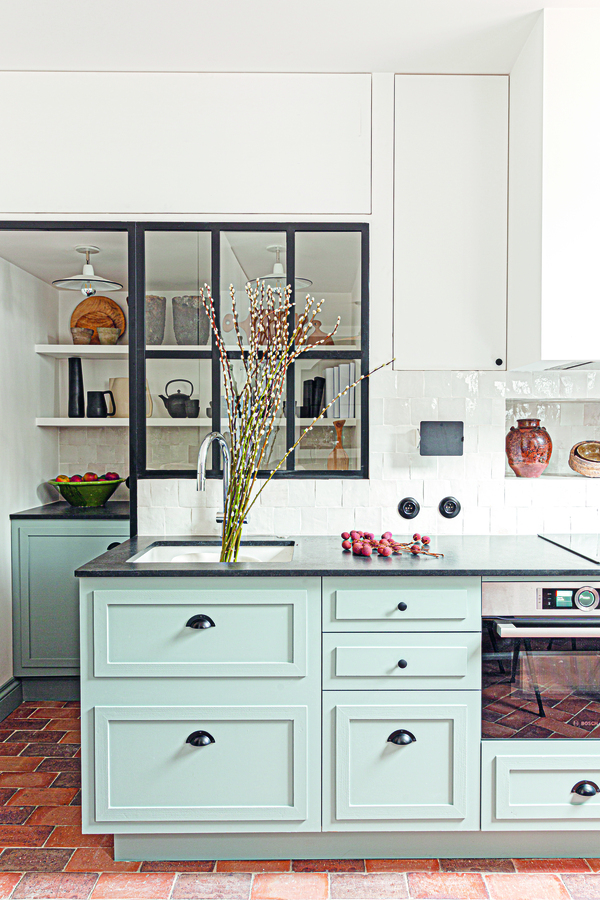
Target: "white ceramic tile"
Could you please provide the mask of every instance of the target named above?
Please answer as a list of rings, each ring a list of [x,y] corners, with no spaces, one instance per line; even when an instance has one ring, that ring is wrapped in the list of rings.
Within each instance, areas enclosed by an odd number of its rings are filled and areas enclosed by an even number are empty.
[[[473,452],[465,453],[463,458],[464,462],[464,467],[465,477],[478,481],[492,477],[491,466],[492,453],[483,452]]]
[[[352,529],[353,516],[350,510],[343,508],[331,508],[326,511],[327,534],[333,536],[341,535],[342,532],[348,531]],[[340,538],[340,546],[341,544],[341,536]]]
[[[410,399],[410,418],[411,424],[418,427],[422,421],[436,421],[438,418],[438,398],[427,397],[429,398]]]
[[[424,396],[434,398],[447,397],[451,396],[452,386],[452,382],[451,373],[447,371],[427,371],[423,373],[424,379]]]
[[[570,531],[571,517],[571,510],[568,508],[562,508],[559,507],[544,511],[542,532],[548,534],[554,534],[567,533]]]
[[[342,487],[342,506],[346,509],[361,507],[365,507],[370,505],[370,485],[374,482],[367,480],[350,479],[341,481]]]
[[[179,535],[187,535],[192,533],[192,528],[191,509],[164,507],[165,525],[165,530],[166,534]]]
[[[191,528],[192,534],[213,536],[222,534],[222,525],[216,522],[216,515],[221,509],[217,507],[205,507],[191,508]]]
[[[517,524],[516,529],[517,533],[525,535],[538,534],[543,531],[543,526],[544,512],[542,508],[518,508],[516,512],[517,518]]]
[[[478,430],[478,449],[485,452],[487,451],[491,452],[503,450],[505,442],[505,435],[504,428],[496,425],[481,425]]]
[[[600,509],[589,507],[578,508],[571,511],[570,525],[570,529],[573,533],[592,534],[598,534],[600,527]]]
[[[301,522],[302,534],[311,535],[327,535],[327,510],[322,508],[301,508]]]
[[[581,402],[567,402],[560,405],[560,423],[561,427],[576,427],[581,428],[584,423],[584,410],[587,405]]]
[[[298,536],[301,532],[302,525],[301,520],[301,512],[300,508],[278,508],[274,510],[274,534],[281,536]]]
[[[316,496],[315,503],[316,507],[322,507],[329,508],[342,506],[342,484],[341,480],[335,479],[329,480],[318,480],[316,483]]]
[[[533,378],[533,393],[535,397],[546,398],[556,398],[560,396],[560,376],[558,372],[553,372],[547,371],[545,372],[534,373]]]
[[[392,425],[407,425],[411,423],[410,404],[410,399],[394,397],[383,399],[383,424],[387,426]]]
[[[165,517],[163,508],[138,507],[138,533],[141,535],[165,535]]]
[[[266,536],[274,534],[274,508],[270,507],[262,507],[257,503],[250,511],[248,517],[248,525],[244,527],[245,532],[249,534]]]
[[[516,533],[516,508],[505,508],[501,507],[494,507],[490,509],[490,526],[492,534],[512,534]]]
[[[486,507],[472,506],[464,509],[463,514],[463,533],[471,535],[485,535],[490,533],[490,509]]]
[[[507,477],[505,483],[504,500],[506,507],[530,507],[532,503],[532,490],[530,482],[532,480],[515,477]]]
[[[449,478],[454,479],[458,478],[461,479],[465,476],[465,460],[464,456],[450,457],[442,457],[437,457],[438,463],[438,474],[441,479]]]
[[[464,421],[466,417],[466,402],[465,398],[458,398],[440,397],[438,400],[438,414],[439,420],[448,421]]]
[[[288,485],[289,505],[292,507],[313,507],[315,504],[316,488],[316,481],[308,479],[299,479],[295,480],[291,479]]]
[[[498,479],[493,480],[491,479],[480,482],[478,486],[478,505],[482,507],[498,508],[502,508],[504,504],[504,480]]]
[[[374,467],[372,470],[372,478],[382,478],[386,480],[395,480],[407,477],[412,469],[414,461],[426,459],[417,455],[416,450],[413,450],[412,454],[400,452],[387,454],[383,457],[383,464],[382,469],[379,473]]]
[[[288,484],[291,483],[286,480],[273,478],[263,487],[259,499],[260,507],[286,507],[290,506]]]
[[[155,479],[151,481],[151,501],[153,506],[158,507],[170,507],[174,508],[179,506],[179,492],[177,479]]]
[[[396,396],[410,399],[424,397],[424,372],[408,372],[400,372],[396,373],[396,391],[392,396]]]
[[[451,373],[451,386],[452,396],[457,398],[464,397],[475,397],[478,395],[479,379],[479,373],[472,371],[455,371]]]

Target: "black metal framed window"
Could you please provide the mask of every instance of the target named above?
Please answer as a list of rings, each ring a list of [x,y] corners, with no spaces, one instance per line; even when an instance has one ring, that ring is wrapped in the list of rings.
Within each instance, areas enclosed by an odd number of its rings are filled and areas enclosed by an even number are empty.
[[[136,223],[131,262],[136,272],[130,284],[130,357],[132,469],[136,478],[195,478],[198,445],[208,432],[227,430],[226,412],[221,405],[221,365],[214,336],[196,332],[191,341],[184,319],[192,313],[198,318],[197,292],[204,283],[211,285],[217,315],[232,361],[240,359],[243,353],[233,341],[232,320],[228,296],[229,283],[233,283],[243,326],[244,284],[268,273],[277,259],[284,283],[291,284],[300,309],[307,294],[326,301],[314,340],[331,330],[339,313],[342,325],[331,343],[306,350],[289,370],[285,402],[272,450],[272,465],[261,473],[267,475],[310,422],[317,406],[325,402],[325,381],[330,395],[341,378],[341,388],[368,371],[369,231],[364,223],[152,223]],[[368,379],[364,379],[342,407],[312,430],[276,473],[275,478],[368,478]],[[175,380],[186,384],[170,391],[198,395],[189,415],[178,418],[182,403],[164,403],[169,394],[158,390]],[[220,478],[220,461],[215,449],[208,477]],[[152,418],[147,418],[147,382],[155,404]],[[339,467],[339,452],[345,459]]]

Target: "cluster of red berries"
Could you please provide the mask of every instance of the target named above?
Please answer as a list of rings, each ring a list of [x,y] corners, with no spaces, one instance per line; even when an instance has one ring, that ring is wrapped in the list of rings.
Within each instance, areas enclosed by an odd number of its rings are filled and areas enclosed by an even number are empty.
[[[350,532],[342,532],[342,546],[345,551],[352,551],[353,555],[370,557],[375,550],[380,556],[389,557],[393,554],[401,555],[402,551],[410,552],[414,555],[422,553],[432,555],[429,550],[430,538],[416,533],[413,536],[412,542],[402,543],[395,541],[391,532],[387,531],[383,533],[380,539],[376,539],[373,533],[354,530]]]

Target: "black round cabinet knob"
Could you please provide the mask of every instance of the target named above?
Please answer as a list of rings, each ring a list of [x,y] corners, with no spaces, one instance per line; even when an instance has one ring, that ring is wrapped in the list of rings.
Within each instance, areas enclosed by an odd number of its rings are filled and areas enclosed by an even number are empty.
[[[408,607],[407,608],[407,604],[403,601],[402,601],[400,602],[399,602],[397,607],[399,611],[406,611]]]
[[[399,745],[407,745],[414,742],[417,740],[413,733],[404,729],[400,729],[391,733],[387,740],[389,742]]]
[[[192,733],[186,738],[186,743],[188,743],[195,747],[207,746],[215,743],[214,737],[206,731],[200,730]]]
[[[406,660],[404,659],[400,659],[397,664],[399,668],[404,669],[406,668],[408,664]]]

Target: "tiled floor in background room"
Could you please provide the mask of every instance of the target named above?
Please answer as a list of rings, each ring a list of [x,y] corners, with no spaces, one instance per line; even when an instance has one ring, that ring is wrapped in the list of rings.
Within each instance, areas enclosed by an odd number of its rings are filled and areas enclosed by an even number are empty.
[[[0,900],[213,900],[397,900],[593,900],[600,897],[600,859],[539,859],[329,860],[238,861],[114,863],[111,836],[81,834],[80,819],[79,704],[51,702],[24,703],[0,725]]]

